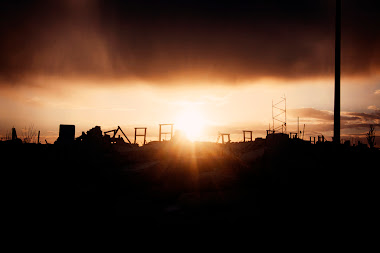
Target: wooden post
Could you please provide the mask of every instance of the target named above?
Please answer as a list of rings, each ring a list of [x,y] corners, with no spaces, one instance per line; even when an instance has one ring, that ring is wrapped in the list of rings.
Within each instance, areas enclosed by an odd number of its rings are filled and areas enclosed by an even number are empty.
[[[159,141],[163,140],[162,139],[161,137],[163,134],[167,135],[165,134],[170,134],[171,137],[170,138],[174,137],[173,136],[173,128],[174,124],[159,124]],[[168,126],[170,125],[171,127],[171,131],[169,132],[162,132],[162,126]]]
[[[147,144],[146,143],[146,138],[147,128],[145,127],[139,127],[135,128],[135,135],[134,144],[138,143],[137,142],[137,137],[141,136],[145,138],[144,139],[143,145]],[[137,130],[144,130],[144,134],[139,134],[138,135]]]
[[[159,124],[159,142],[161,142],[161,124]]]

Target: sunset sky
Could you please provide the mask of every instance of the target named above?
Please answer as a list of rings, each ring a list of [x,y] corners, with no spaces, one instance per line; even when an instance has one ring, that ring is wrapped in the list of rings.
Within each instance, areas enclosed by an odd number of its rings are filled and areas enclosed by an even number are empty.
[[[175,123],[174,129],[185,128],[197,120],[190,133],[195,140],[215,141],[218,131],[232,134],[232,141],[243,140],[242,130],[253,130],[253,137],[264,137],[269,124],[272,124],[272,101],[279,101],[285,94],[287,101],[287,119],[288,131],[297,131],[297,117],[300,117],[300,130],[305,123],[305,138],[323,134],[331,141],[333,126],[335,1],[135,1],[61,0],[49,1],[2,1],[0,11],[0,136],[4,137],[14,126],[21,135],[23,128],[32,125],[41,132],[41,139],[53,143],[57,138],[60,124],[76,124],[76,136],[99,124],[104,132],[120,126],[132,140],[135,127],[148,127],[148,141],[158,140],[158,123]],[[342,0],[342,33],[341,130],[342,138],[365,133],[372,123],[379,132],[380,122],[380,12],[379,1],[366,1]]]

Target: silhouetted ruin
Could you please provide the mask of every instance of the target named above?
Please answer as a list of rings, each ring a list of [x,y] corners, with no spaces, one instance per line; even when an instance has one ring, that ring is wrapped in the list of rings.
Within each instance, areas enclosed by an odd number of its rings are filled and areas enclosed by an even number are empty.
[[[110,149],[112,147],[137,147],[137,145],[131,143],[129,139],[123,131],[119,126],[115,129],[107,131],[103,133],[100,126],[96,126],[86,132],[82,132],[81,136],[77,137],[76,140],[77,143],[86,145],[90,147],[106,149]],[[116,134],[120,131],[121,132],[127,141],[127,142],[119,135]],[[112,136],[108,134],[112,132]]]
[[[70,144],[74,142],[75,138],[75,125],[67,125],[61,124],[59,127],[59,136],[55,143],[58,144]]]
[[[116,136],[119,130],[121,132],[128,142],[130,144],[132,144],[128,137],[127,136],[123,131],[119,125],[118,128],[104,132],[106,138],[107,137],[108,139],[108,133],[113,133],[113,136],[109,138],[110,143],[113,144],[121,144],[125,143],[124,139],[119,135],[117,138]]]
[[[12,128],[12,141],[15,141],[17,138],[18,140],[16,130],[15,128]]]
[[[80,136],[75,140],[78,142],[89,145],[98,146],[106,144],[107,142],[111,142],[110,140],[104,137],[100,126],[95,126],[95,127],[89,130],[85,133],[86,132],[82,132],[81,136]]]
[[[22,143],[22,140],[17,137],[17,133],[15,128],[13,127],[11,131],[11,139],[6,141],[9,143],[18,144],[20,144]]]

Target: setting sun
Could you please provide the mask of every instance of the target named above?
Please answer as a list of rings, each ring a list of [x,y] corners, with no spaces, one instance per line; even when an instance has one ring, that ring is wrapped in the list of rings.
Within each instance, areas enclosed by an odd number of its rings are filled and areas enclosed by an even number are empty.
[[[196,108],[186,108],[179,114],[175,123],[175,128],[183,132],[190,141],[194,141],[200,138],[205,124],[205,120],[203,115],[201,111]]]

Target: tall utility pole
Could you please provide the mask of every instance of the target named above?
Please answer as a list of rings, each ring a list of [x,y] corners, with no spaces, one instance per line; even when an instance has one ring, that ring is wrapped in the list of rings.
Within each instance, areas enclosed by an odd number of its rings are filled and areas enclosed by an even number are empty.
[[[334,102],[334,136],[333,140],[334,142],[339,144],[340,142],[340,80],[341,68],[340,64],[341,58],[341,0],[336,0],[336,18],[335,23],[336,27],[335,32],[336,30],[335,37],[335,79]]]

